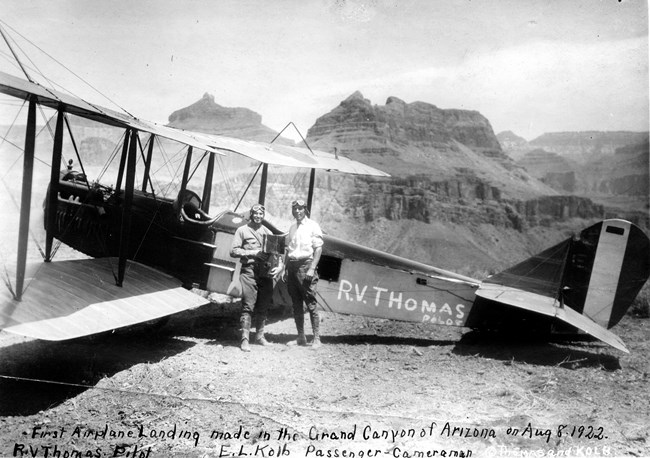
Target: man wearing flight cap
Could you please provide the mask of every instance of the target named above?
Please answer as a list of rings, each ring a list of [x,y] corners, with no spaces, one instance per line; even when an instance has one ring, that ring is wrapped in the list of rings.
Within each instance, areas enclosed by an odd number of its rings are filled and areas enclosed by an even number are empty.
[[[265,346],[269,344],[264,335],[264,330],[268,309],[272,305],[273,287],[273,279],[282,269],[281,265],[272,269],[268,277],[264,272],[264,266],[267,256],[262,250],[264,235],[272,235],[271,231],[262,224],[265,214],[265,209],[263,205],[257,204],[250,209],[250,222],[246,225],[240,227],[236,230],[230,252],[231,257],[240,258],[241,262],[240,280],[242,287],[242,313],[240,318],[241,330],[241,351],[250,352],[249,339],[252,318],[255,314],[256,335],[254,343]]]
[[[316,287],[318,280],[317,266],[320,259],[323,243],[323,235],[319,225],[308,217],[306,203],[302,200],[294,200],[292,204],[292,214],[295,220],[290,229],[286,240],[287,248],[286,260],[287,282],[288,291],[292,299],[294,317],[298,335],[297,341],[291,343],[303,346],[307,344],[304,331],[304,314],[303,303],[310,315],[313,334],[312,348],[317,348],[321,346],[320,335],[320,317],[319,312],[316,308]]]

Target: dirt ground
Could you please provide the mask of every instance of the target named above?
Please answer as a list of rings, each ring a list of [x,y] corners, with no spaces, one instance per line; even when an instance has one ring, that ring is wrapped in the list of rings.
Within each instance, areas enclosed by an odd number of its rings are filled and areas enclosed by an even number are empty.
[[[269,326],[268,338],[275,344],[269,347],[254,346],[250,354],[239,351],[234,322],[215,317],[212,304],[175,316],[154,332],[150,328],[58,343],[31,340],[0,332],[0,455],[50,457],[96,456],[155,457],[283,456],[340,458],[468,456],[650,456],[648,429],[650,424],[648,320],[627,316],[614,330],[630,348],[629,355],[595,342],[537,342],[500,339],[476,334],[466,329],[428,326],[325,314],[322,349],[286,346],[296,336],[292,320],[279,321]]]

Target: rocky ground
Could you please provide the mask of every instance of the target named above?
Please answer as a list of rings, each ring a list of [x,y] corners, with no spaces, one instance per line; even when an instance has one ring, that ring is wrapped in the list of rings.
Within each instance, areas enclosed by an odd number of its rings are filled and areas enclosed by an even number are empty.
[[[149,328],[59,343],[35,341],[0,332],[0,455],[50,457],[96,456],[151,457],[283,456],[341,458],[453,456],[562,456],[649,456],[648,429],[650,422],[648,320],[628,316],[614,329],[631,349],[629,356],[596,342],[545,342],[517,341],[479,335],[465,329],[427,326],[326,314],[324,324],[324,346],[318,350],[285,345],[296,336],[292,321],[278,321],[268,328],[272,347],[255,347],[248,355],[239,350],[233,323],[216,318],[210,305],[175,316],[154,332]]]

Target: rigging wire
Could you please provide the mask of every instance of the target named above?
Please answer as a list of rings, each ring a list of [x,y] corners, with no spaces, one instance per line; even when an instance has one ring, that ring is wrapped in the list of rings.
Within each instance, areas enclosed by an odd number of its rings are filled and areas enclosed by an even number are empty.
[[[69,230],[83,208],[83,205],[87,205],[87,202],[91,195],[90,192],[91,190],[87,175],[76,144],[73,132],[68,119],[68,114],[64,112],[64,118],[79,164],[86,179],[85,183],[88,190],[87,196],[71,218],[68,224],[52,248],[50,255],[50,259],[54,258],[63,243],[62,239]],[[44,260],[46,256],[34,234],[30,228],[30,232],[39,251]],[[101,247],[104,252],[108,252],[106,245],[102,240],[99,240]],[[48,120],[46,118],[46,125],[48,128],[51,136],[53,136],[51,128],[49,125],[52,118]],[[34,275],[28,284],[24,288],[24,293],[28,289],[32,282],[37,277]],[[42,265],[37,268],[36,274],[41,269]],[[112,262],[111,264],[111,269],[113,270]],[[97,208],[97,205],[92,205],[96,208]],[[43,128],[39,133],[39,135],[43,130]],[[51,165],[48,167],[52,167],[55,165]]]
[[[147,140],[143,146],[141,143],[140,137],[138,134],[138,142],[140,146],[141,150],[141,158],[143,163],[145,163],[145,169],[147,160],[144,155],[144,149],[151,147],[153,150],[153,143],[155,139],[155,135],[152,134],[148,136]],[[151,193],[155,201],[155,189],[152,182],[151,177],[151,173],[149,173],[147,177],[143,177],[143,181],[142,185],[145,185],[144,180],[148,178],[148,183],[151,188]],[[153,159],[153,155],[151,159]],[[149,166],[150,168],[150,163]]]
[[[178,164],[176,170],[171,169],[173,173],[167,187],[165,195],[169,196],[172,193],[177,194],[179,190],[177,182],[179,175],[182,175],[181,171],[184,165],[184,153],[187,146],[182,146],[181,148],[170,160],[169,166],[171,166],[171,161],[179,157]]]
[[[15,147],[20,151],[24,151],[23,148],[19,146],[8,140],[9,135],[11,131],[15,126],[18,119],[28,100],[24,100],[20,105],[20,109],[16,111],[16,115],[10,125],[9,125],[5,134],[2,138],[2,142],[0,144],[0,149],[6,142]]]
[[[134,253],[132,258],[135,261],[146,239],[150,232],[151,228],[155,225],[160,228],[168,229],[166,227],[156,222],[156,218],[160,213],[163,203],[157,199],[150,179],[149,179],[152,189],[152,195],[153,199],[156,204],[155,210],[153,214],[149,219],[149,223],[146,230],[141,238],[137,248]],[[140,142],[139,136],[137,136],[138,140],[138,143],[140,143],[142,159],[144,160],[144,149]],[[130,272],[131,265],[130,265],[126,272]],[[151,140],[152,136],[148,138]]]
[[[225,163],[223,158],[219,154],[216,157],[216,162],[222,177],[225,189],[233,206],[233,209],[236,204],[237,199],[232,179],[227,172]]]
[[[198,161],[195,166],[193,171],[191,173],[188,178],[188,183],[191,181],[198,168],[207,155],[210,154],[208,151],[204,151],[204,153],[200,159]]]
[[[15,144],[21,153],[11,165],[3,176],[0,177],[9,197],[12,201],[15,208],[20,212],[20,206],[16,200],[8,184],[5,179],[12,169],[24,155],[24,149]],[[51,118],[48,119],[40,105],[39,106],[40,112],[45,124],[41,130],[35,134],[35,138],[38,138],[47,127],[51,137],[53,137],[53,135],[50,124]],[[31,225],[28,231],[31,238],[42,258],[45,259],[45,253]],[[24,101],[21,108],[14,119],[14,121],[8,129],[7,135],[15,125],[15,123],[26,102]],[[35,155],[34,154],[34,159],[48,167],[52,166]],[[28,285],[23,289],[26,290]],[[4,268],[6,269],[6,262]]]
[[[260,163],[254,173],[250,180],[249,180],[247,185],[245,189],[241,194],[241,197],[234,210],[236,212],[253,182],[257,174],[262,167],[262,163]]]
[[[156,174],[150,171],[149,178],[152,189],[152,193],[156,192],[153,190],[158,190],[159,193],[163,186],[161,185]],[[158,146],[158,150],[161,154],[161,156],[165,159],[164,149],[163,144],[160,140],[159,136],[155,135],[153,139],[154,144]],[[152,156],[152,162],[154,157]],[[155,182],[155,188],[154,185],[154,180]],[[151,163],[150,166],[151,168]]]
[[[68,130],[69,136],[71,141],[84,177],[85,177],[85,184],[89,193],[88,193],[84,202],[85,204],[90,195],[91,190],[87,175],[82,161],[79,152],[72,129],[70,125],[67,113],[63,112],[64,121]],[[51,259],[53,259],[60,247],[63,242],[59,239],[53,248],[51,254]],[[76,212],[75,217],[80,212],[81,208]],[[62,161],[66,161],[65,160],[62,154]]]
[[[3,280],[13,299],[14,299],[18,298],[15,292],[11,283],[11,279],[8,270],[6,266],[6,262],[4,261],[4,257],[3,255],[4,273]]]
[[[8,47],[14,58],[20,67],[23,73],[28,80],[33,83],[34,82],[31,77],[22,64],[21,60],[18,57],[14,49],[5,32],[3,27],[0,27],[0,33],[7,44]]]
[[[90,191],[90,185],[88,182],[88,176],[86,173],[83,163],[80,156],[78,147],[77,147],[76,143],[68,118],[67,113],[64,113],[64,120],[68,130],[71,142],[80,166],[83,174],[86,179],[85,181],[87,189]]]
[[[161,166],[152,173],[157,174],[162,169],[166,167],[167,171],[170,175],[170,181],[166,188],[160,186],[161,191],[164,196],[168,196],[172,187],[176,188],[174,181],[178,176],[181,166],[182,168],[183,163],[182,159],[185,158],[183,154],[185,150],[186,146],[182,145],[180,148],[171,158],[167,159],[163,149],[161,149],[164,158],[166,159],[162,166]],[[178,165],[176,170],[173,169],[172,163],[174,160],[178,160]],[[180,155],[180,161],[178,159]]]
[[[105,162],[96,179],[96,181],[100,181],[108,170],[108,169],[115,159],[117,155],[121,150],[120,146],[125,139],[126,135],[126,129],[115,144],[113,151],[109,156],[109,157]]]
[[[20,67],[16,62],[12,55],[8,54],[0,49],[0,57],[9,65],[15,69],[19,71],[20,71]]]
[[[289,126],[293,126],[295,130],[301,138],[305,146],[312,154],[312,155],[316,155],[315,154],[300,131],[295,124],[291,121],[273,138],[270,143],[273,143]]]
[[[167,399],[176,399],[185,402],[205,402],[220,405],[230,405],[242,407],[251,413],[259,414],[258,412],[249,410],[249,407],[263,407],[277,409],[277,405],[272,405],[260,403],[233,401],[226,400],[222,397],[212,398],[192,396],[188,397],[166,393],[155,393],[111,387],[100,386],[88,384],[58,381],[28,377],[15,376],[4,374],[0,374],[0,379],[19,381],[26,381],[47,384],[67,386],[79,388],[92,389],[106,392],[126,394],[140,396],[146,396]],[[319,413],[326,413],[340,415],[354,415],[366,417],[377,417],[381,419],[391,418],[394,419],[403,419],[415,421],[429,421],[429,418],[422,418],[384,413],[379,414],[375,412],[366,412],[347,410],[322,409],[303,406],[290,405],[294,409]]]
[[[125,109],[106,95],[101,92],[79,75],[66,66],[51,55],[31,41],[21,34],[16,30],[0,19],[0,24],[1,24],[10,29],[28,43],[41,52],[68,72],[74,76],[88,87],[108,101],[133,118],[136,118]],[[34,63],[34,66],[41,77],[42,77],[51,85],[55,84],[50,80],[39,70]],[[74,93],[57,85],[59,87],[69,93],[77,97]],[[33,63],[26,53],[21,49],[24,55]],[[85,102],[93,106],[97,108],[96,106],[88,102]]]

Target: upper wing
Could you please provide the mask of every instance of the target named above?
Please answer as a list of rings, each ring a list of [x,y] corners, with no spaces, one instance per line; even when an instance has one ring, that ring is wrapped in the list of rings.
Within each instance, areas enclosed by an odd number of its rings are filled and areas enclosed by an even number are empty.
[[[182,288],[179,281],[172,277],[138,263],[129,261],[127,266],[129,279],[122,287],[116,287],[111,265],[118,265],[114,258],[76,260],[29,264],[26,278],[26,287],[21,301],[14,300],[7,291],[0,292],[0,328],[13,333],[45,340],[64,340],[98,333],[155,319],[205,304],[207,300]]]
[[[184,133],[210,145],[213,149],[228,151],[243,155],[262,163],[279,166],[303,168],[311,168],[337,171],[342,173],[386,177],[391,175],[359,162],[340,156],[336,156],[330,153],[293,146],[265,143],[238,139],[210,134],[183,131]]]
[[[377,176],[390,176],[384,172],[350,159],[319,151],[313,152],[303,148],[264,143],[183,130],[161,125],[90,103],[81,99],[13,76],[0,71],[0,92],[25,100],[32,96],[36,97],[39,104],[56,109],[63,103],[66,112],[102,123],[120,127],[127,127],[150,133],[217,154],[224,155],[223,151],[235,152],[267,164],[291,167],[310,168],[339,171],[344,173]]]
[[[66,112],[105,124],[121,127],[127,127],[150,133],[217,154],[224,154],[194,137],[179,130],[147,121],[97,105],[89,103],[79,98],[18,78],[0,71],[0,92],[25,100],[32,96],[36,98],[38,104],[57,109],[62,103]]]

